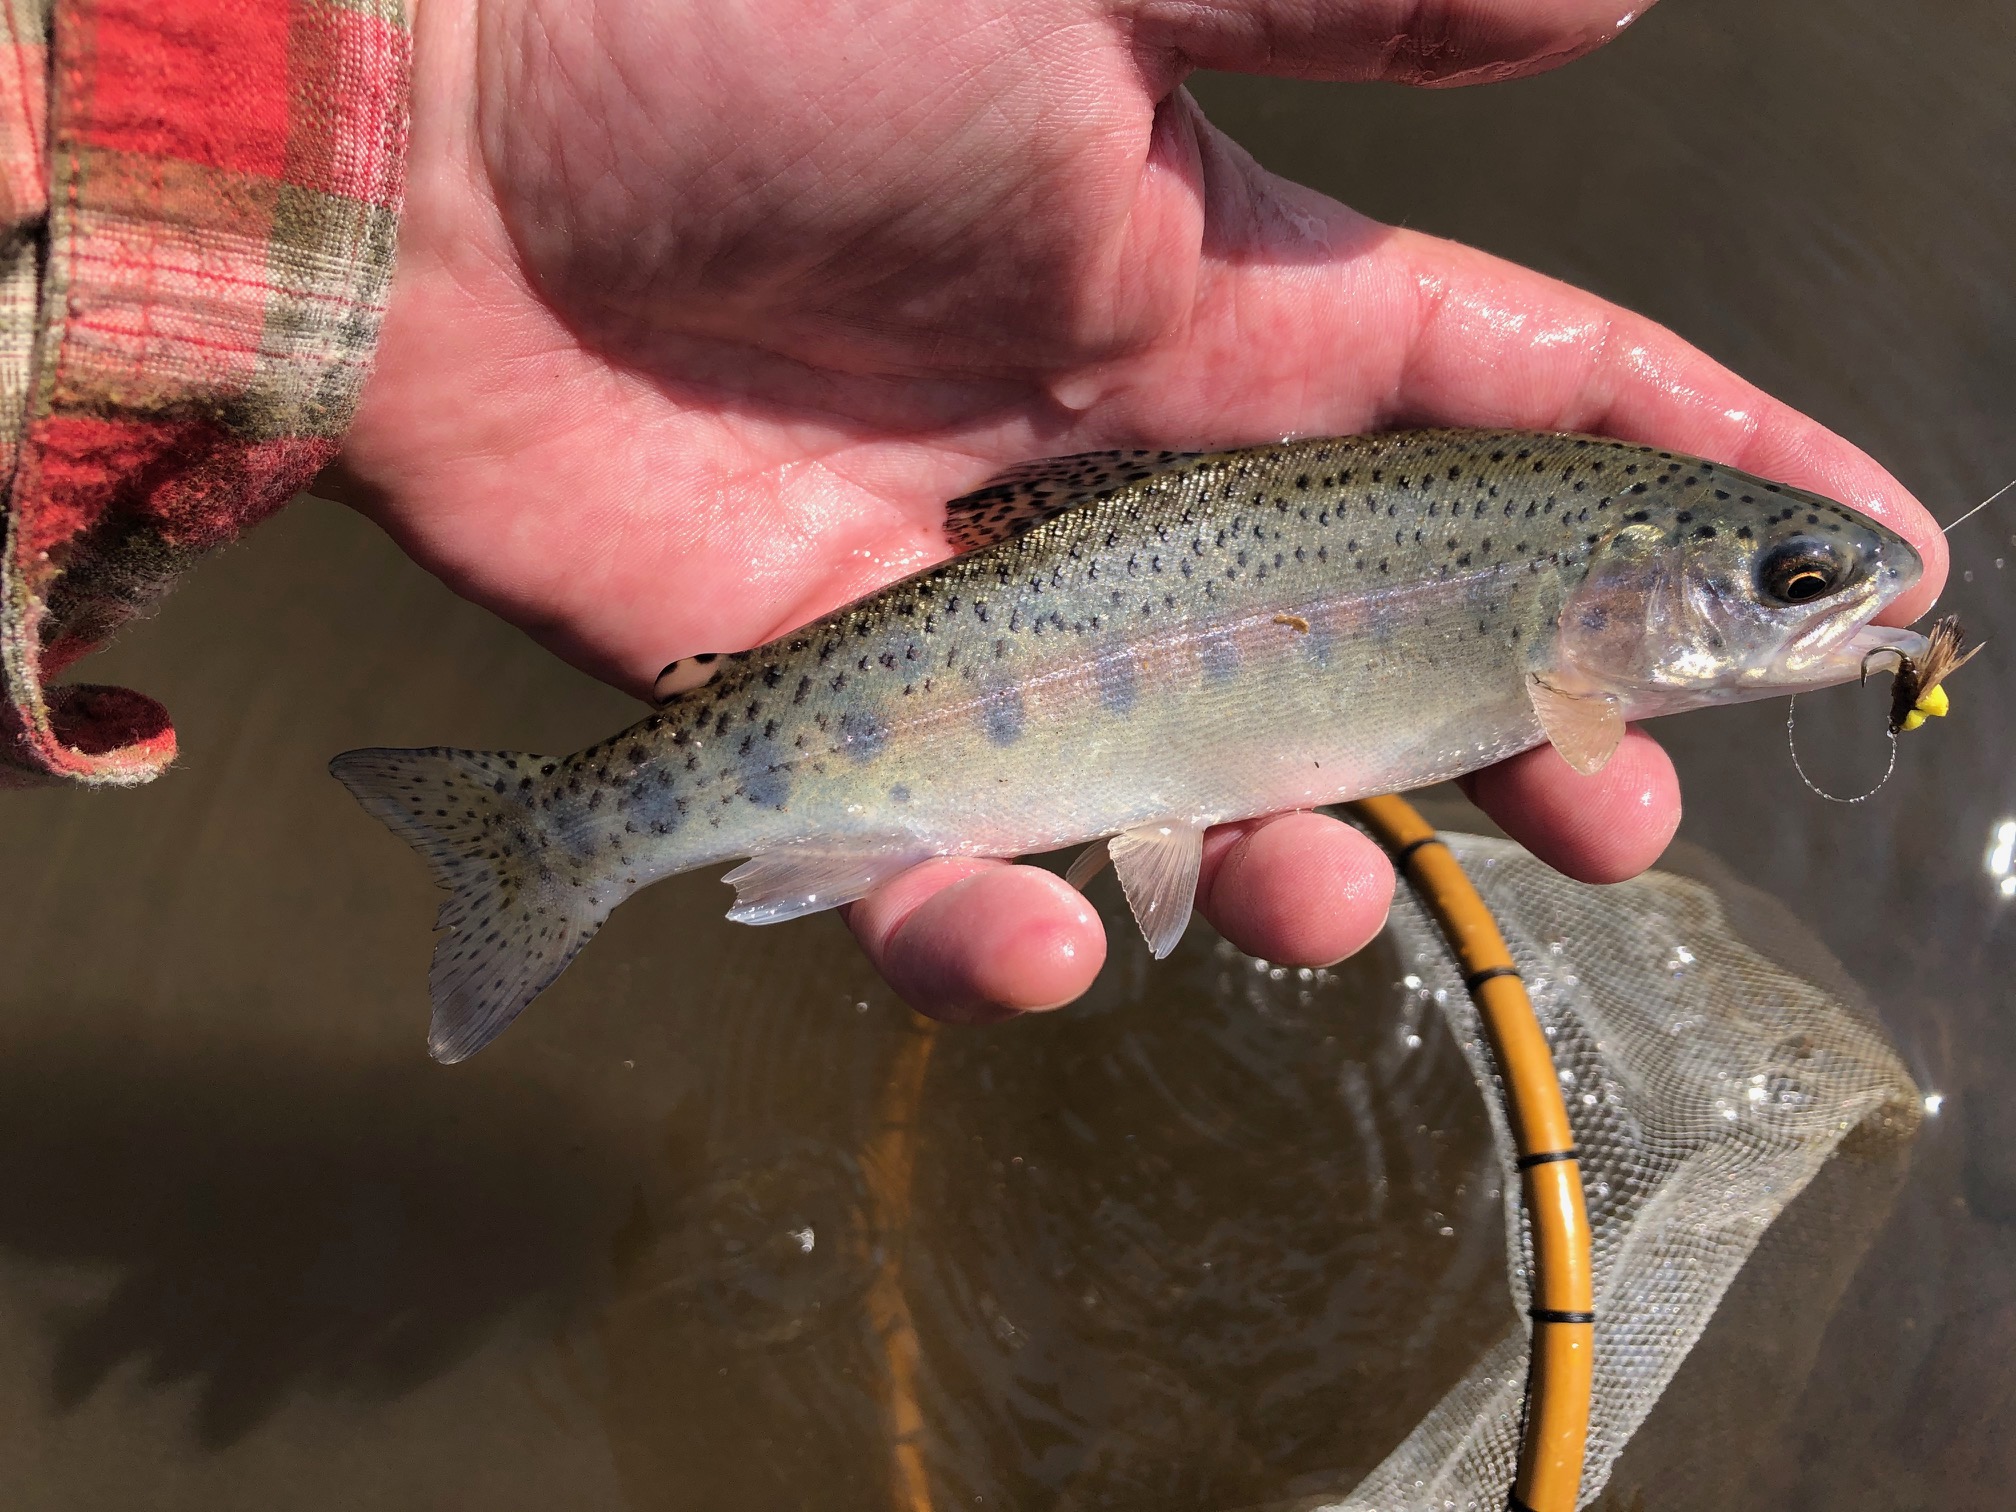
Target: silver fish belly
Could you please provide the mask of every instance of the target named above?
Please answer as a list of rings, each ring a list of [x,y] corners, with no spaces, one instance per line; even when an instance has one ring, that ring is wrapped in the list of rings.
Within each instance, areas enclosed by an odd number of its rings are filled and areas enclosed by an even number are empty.
[[[1672,607],[1729,602],[1777,659],[1784,605],[1744,601],[1742,579],[1787,531],[1822,556],[1852,538],[1867,591],[1831,609],[1847,636],[1916,575],[1908,546],[1845,507],[1699,460],[1585,436],[1448,431],[1295,442],[1224,453],[1119,452],[1028,464],[948,506],[948,539],[966,553],[762,647],[668,668],[666,706],[618,736],[568,758],[446,751],[346,752],[331,767],[368,808],[424,853],[449,891],[432,975],[435,1055],[458,1060],[490,1039],[561,970],[622,896],[667,875],[742,857],[732,918],[767,923],[847,902],[932,855],[1024,855],[1103,837],[1156,954],[1172,948],[1189,916],[1204,828],[1214,823],[1434,783],[1551,740],[1579,767],[1601,765],[1630,715],[1778,691],[1757,652],[1732,660],[1721,620],[1704,630]],[[1611,675],[1641,602],[1708,647]],[[1824,680],[1853,675],[1832,649]]]

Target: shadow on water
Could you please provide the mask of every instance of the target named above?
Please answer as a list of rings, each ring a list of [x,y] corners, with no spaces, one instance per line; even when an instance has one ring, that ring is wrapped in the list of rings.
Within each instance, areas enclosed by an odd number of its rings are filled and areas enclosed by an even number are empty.
[[[55,1340],[49,1388],[58,1411],[72,1411],[127,1365],[150,1387],[196,1384],[195,1436],[208,1447],[232,1444],[298,1392],[394,1397],[455,1366],[518,1309],[545,1310],[557,1324],[595,1280],[600,1222],[627,1167],[580,1101],[510,1081],[447,1086],[433,1066],[311,1064],[249,1045],[230,1056],[94,1042],[83,1033],[13,1049],[0,1066],[0,1250],[82,1274],[94,1296],[54,1303],[47,1321]],[[114,1018],[105,1004],[77,1003],[67,1013],[80,1027]],[[238,1008],[247,1021],[272,1014],[270,1003]]]

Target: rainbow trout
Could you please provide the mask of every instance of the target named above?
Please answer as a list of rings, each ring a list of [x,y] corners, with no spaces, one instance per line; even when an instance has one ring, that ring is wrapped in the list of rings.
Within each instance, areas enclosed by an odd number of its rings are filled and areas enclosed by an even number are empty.
[[[962,554],[757,649],[674,663],[660,710],[601,744],[567,757],[441,749],[348,751],[331,768],[361,803],[424,855],[445,890],[431,977],[433,1055],[454,1062],[486,1045],[564,967],[619,902],[653,880],[735,859],[733,920],[765,924],[848,903],[925,858],[953,855],[1016,856],[1101,840],[1155,955],[1171,951],[1188,921],[1207,825],[1448,780],[1549,740],[1579,772],[1599,770],[1631,720],[1848,681],[1876,649],[1921,655],[1924,638],[1868,625],[1921,571],[1913,548],[1867,516],[1823,498],[1686,456],[1580,435],[1432,431],[1275,444],[1207,455],[1125,450],[1026,464],[948,505],[948,541]]]

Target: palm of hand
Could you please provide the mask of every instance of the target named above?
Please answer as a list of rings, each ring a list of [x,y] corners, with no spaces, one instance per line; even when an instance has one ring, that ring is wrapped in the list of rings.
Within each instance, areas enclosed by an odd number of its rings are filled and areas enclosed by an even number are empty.
[[[1281,66],[1351,78],[1423,71],[1409,59],[1439,55],[1445,72],[1571,54],[1602,38],[1571,3],[1473,25],[1443,51],[1391,46],[1376,3],[1186,8],[1172,20],[1065,0],[666,7],[647,0],[519,0],[480,7],[430,0],[418,11],[412,190],[378,371],[346,453],[380,520],[421,562],[586,669],[641,692],[672,657],[750,646],[945,554],[939,504],[1012,460],[1117,444],[1196,446],[1431,421],[1601,430],[1717,456],[1869,507],[1921,542],[1930,534],[1910,498],[1867,459],[1636,317],[1476,253],[1379,225],[1262,171],[1210,127],[1176,86],[1189,59],[1255,68],[1285,45]],[[1057,1002],[1083,989],[1103,952],[1096,922],[1060,882],[1029,870],[950,861],[920,869],[853,911],[869,951],[915,1002],[966,1015]],[[1200,900],[1235,941],[1281,959],[1322,960],[1358,947],[1379,925],[1391,876],[1352,832],[1303,816],[1216,837]],[[1640,736],[1598,780],[1577,779],[1545,751],[1484,776],[1476,789],[1514,833],[1581,875],[1621,875],[1650,862],[1678,817],[1669,767]]]

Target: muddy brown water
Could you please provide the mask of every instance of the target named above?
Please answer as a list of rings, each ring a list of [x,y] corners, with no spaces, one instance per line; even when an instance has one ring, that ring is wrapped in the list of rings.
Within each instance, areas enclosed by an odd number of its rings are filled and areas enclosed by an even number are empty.
[[[354,516],[307,502],[207,566],[96,669],[165,698],[185,737],[182,768],[142,792],[7,794],[0,832],[0,1429],[12,1508],[876,1509],[890,1502],[869,1292],[885,1246],[863,1153],[908,1022],[828,918],[763,933],[726,925],[715,880],[683,877],[629,903],[559,986],[477,1062],[447,1072],[424,1058],[425,876],[323,773],[328,754],[361,743],[574,748],[635,710],[443,591]],[[1273,980],[1198,928],[1162,968],[1125,943],[1090,1002],[1041,1022],[940,1035],[921,1101],[909,1273],[930,1473],[940,1506],[1218,1512],[1348,1483],[1380,1458],[1503,1325],[1502,1236],[1483,1114],[1455,1047],[1395,989],[1396,962],[1378,949],[1325,978]],[[1196,93],[1264,161],[1380,216],[1472,241],[1640,308],[1862,443],[1949,517],[2016,474],[2015,20],[1994,0],[1939,6],[1672,0],[1603,54],[1544,79],[1454,94],[1200,78]],[[1690,715],[1663,728],[1688,784],[1687,837],[1784,901],[1860,980],[1921,1085],[1940,1094],[1892,1207],[1799,1314],[1732,1305],[1703,1345],[1707,1366],[1623,1460],[1608,1506],[1701,1506],[1697,1469],[1716,1462],[1721,1507],[1885,1509],[2000,1505],[2016,1458],[2016,1028],[2008,1007],[2016,912],[1990,867],[1996,825],[2016,816],[2014,506],[1963,528],[1948,603],[1998,645],[1955,683],[1956,716],[1907,743],[1895,782],[1860,809],[1821,805],[1790,772],[1778,705]],[[1875,699],[1837,693],[1801,706],[1810,765],[1844,787],[1882,759]],[[1769,1432],[1743,1431],[1716,1402],[1769,1402]]]

